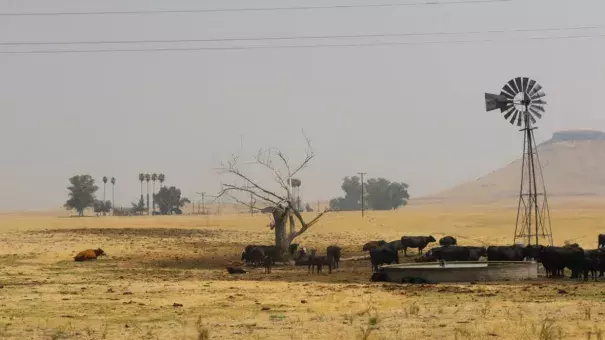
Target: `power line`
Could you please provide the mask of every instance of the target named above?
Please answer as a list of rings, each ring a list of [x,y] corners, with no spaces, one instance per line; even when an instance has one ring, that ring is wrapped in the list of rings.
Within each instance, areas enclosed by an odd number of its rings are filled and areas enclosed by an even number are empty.
[[[419,2],[397,3],[369,4],[341,5],[309,6],[277,7],[247,8],[226,8],[204,9],[163,10],[145,10],[123,11],[66,12],[24,12],[0,13],[0,16],[22,16],[73,16],[106,15],[130,15],[153,14],[172,14],[195,13],[239,12],[281,11],[315,10],[332,9],[363,8],[375,8],[398,7],[412,6],[435,5],[479,4],[502,2],[511,2],[514,0],[456,0],[452,1],[429,1]]]
[[[64,50],[37,50],[15,51],[0,51],[0,55],[19,54],[55,54],[78,53],[100,53],[123,52],[173,52],[196,51],[206,51],[215,50],[219,51],[232,50],[251,50],[274,49],[324,48],[345,47],[395,46],[400,45],[421,45],[444,44],[469,44],[478,43],[501,42],[520,40],[550,40],[598,38],[605,36],[605,34],[591,35],[559,36],[539,37],[530,37],[507,39],[457,40],[428,41],[408,42],[383,42],[361,43],[326,44],[304,45],[270,45],[248,46],[210,47],[159,48],[143,48],[121,49],[96,49]]]
[[[578,27],[554,28],[531,28],[502,30],[443,32],[391,33],[362,34],[340,35],[295,36],[251,37],[225,38],[187,39],[146,40],[105,40],[83,41],[35,41],[29,42],[25,41],[7,42],[0,42],[0,46],[20,46],[43,45],[90,45],[113,44],[146,44],[169,43],[190,43],[223,42],[254,41],[306,40],[337,39],[372,38],[399,37],[426,36],[438,36],[492,34],[496,33],[543,32],[575,31],[580,30],[605,29],[605,26],[576,26]]]

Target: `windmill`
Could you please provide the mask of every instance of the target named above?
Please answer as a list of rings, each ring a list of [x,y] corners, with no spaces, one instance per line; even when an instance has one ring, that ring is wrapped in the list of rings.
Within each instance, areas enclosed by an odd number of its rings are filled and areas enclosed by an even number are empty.
[[[541,239],[545,240],[549,245],[553,245],[549,210],[542,170],[538,155],[533,131],[538,128],[534,126],[545,112],[544,106],[547,102],[543,100],[545,94],[542,90],[542,86],[534,80],[524,77],[518,77],[505,84],[499,94],[485,93],[486,111],[500,110],[506,120],[513,125],[523,128],[518,131],[524,132],[524,138],[520,188],[514,238],[514,242],[525,242],[529,245],[533,244],[538,245]]]

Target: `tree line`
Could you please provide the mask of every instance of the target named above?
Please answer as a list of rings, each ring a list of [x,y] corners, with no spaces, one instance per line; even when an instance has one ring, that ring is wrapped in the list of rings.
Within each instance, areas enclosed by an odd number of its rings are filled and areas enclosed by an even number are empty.
[[[149,181],[153,181],[152,203],[153,207],[150,213],[163,215],[172,214],[182,214],[181,208],[186,204],[191,202],[185,197],[181,197],[181,190],[174,186],[166,187],[163,184],[165,180],[165,175],[161,174],[158,175],[140,174],[139,179],[141,183],[141,195],[138,203],[131,203],[132,207],[126,210],[130,213],[141,214],[145,213],[150,214],[149,197]],[[102,214],[105,215],[111,212],[116,213],[115,207],[113,203],[113,199],[115,190],[116,178],[111,178],[110,182],[112,185],[112,201],[106,200],[106,185],[109,179],[105,176],[101,179],[104,185],[103,196],[103,200],[97,199],[96,194],[99,188],[95,183],[95,180],[88,174],[74,176],[68,179],[70,184],[67,188],[69,197],[64,206],[67,210],[76,210],[79,216],[84,216],[84,211],[90,207],[98,215]],[[143,193],[143,181],[147,181],[147,204],[145,204]],[[160,182],[160,189],[156,194],[155,187],[156,180]],[[156,212],[156,204],[158,208],[158,212]]]

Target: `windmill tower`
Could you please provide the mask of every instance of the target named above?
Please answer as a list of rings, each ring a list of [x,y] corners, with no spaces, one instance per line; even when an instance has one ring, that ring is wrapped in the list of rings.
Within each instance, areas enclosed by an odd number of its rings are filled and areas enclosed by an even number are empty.
[[[543,99],[546,95],[542,90],[542,86],[535,81],[525,77],[518,77],[511,80],[504,86],[499,94],[493,94],[485,93],[486,111],[499,110],[507,121],[519,127],[524,136],[520,188],[514,238],[514,243],[522,242],[528,245],[538,245],[542,239],[549,245],[553,245],[550,216],[544,180],[533,131],[538,128],[534,125],[542,116],[545,111],[543,105],[547,104]]]

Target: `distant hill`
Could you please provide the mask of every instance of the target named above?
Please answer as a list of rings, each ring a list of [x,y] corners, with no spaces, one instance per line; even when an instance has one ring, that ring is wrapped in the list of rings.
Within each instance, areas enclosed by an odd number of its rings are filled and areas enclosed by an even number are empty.
[[[548,197],[554,199],[588,197],[594,198],[599,197],[605,198],[605,133],[598,131],[578,130],[556,132],[551,139],[538,146],[538,153],[543,170],[544,180]],[[485,176],[430,196],[419,198],[418,202],[443,202],[476,203],[481,204],[502,201],[514,202],[518,198],[521,174],[521,157],[510,164]]]

